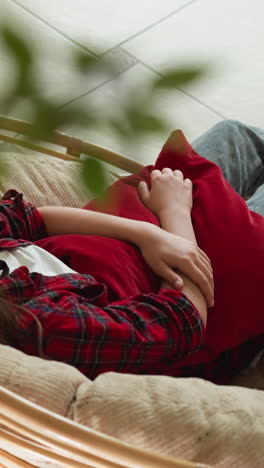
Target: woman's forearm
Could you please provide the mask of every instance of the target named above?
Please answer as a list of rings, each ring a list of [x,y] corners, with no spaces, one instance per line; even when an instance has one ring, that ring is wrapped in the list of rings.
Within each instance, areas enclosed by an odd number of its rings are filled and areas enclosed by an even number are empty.
[[[82,209],[66,207],[42,207],[38,209],[42,216],[49,236],[73,234],[90,235],[110,237],[138,245],[140,244],[140,240],[149,224],[144,222],[92,211]]]
[[[160,213],[160,223],[162,228],[170,233],[178,235],[192,241],[196,243],[195,233],[194,232],[191,219],[190,212],[179,209],[178,212],[176,210],[166,211]],[[191,280],[187,276],[183,275],[179,272],[183,280],[184,284],[182,291],[190,300],[195,305],[199,312],[203,321],[204,325],[206,325],[207,319],[207,305],[204,297],[199,287]],[[161,287],[171,287],[167,282],[163,282]]]

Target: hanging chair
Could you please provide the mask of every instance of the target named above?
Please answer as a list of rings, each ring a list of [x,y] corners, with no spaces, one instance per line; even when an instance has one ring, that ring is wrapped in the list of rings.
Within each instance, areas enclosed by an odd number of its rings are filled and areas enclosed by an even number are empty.
[[[56,463],[55,467],[94,468],[123,468],[127,467],[156,468],[210,468],[209,465],[194,463],[174,458],[167,458],[145,450],[140,449],[74,422],[28,400],[0,385],[0,439],[7,444],[5,448],[0,449],[0,467],[30,467],[37,466],[23,460],[21,456],[21,450],[29,454],[33,459],[40,456],[49,463]],[[49,142],[66,148],[66,153],[55,151],[45,146],[34,144],[20,137],[8,134],[5,131],[18,135],[26,134],[31,124],[27,122],[5,117],[0,117],[0,129],[5,130],[0,136],[0,140],[51,156],[65,160],[79,162],[81,154],[87,154],[129,173],[133,173],[141,169],[143,165],[122,155],[104,148],[59,132],[54,132]],[[116,172],[110,171],[116,177],[121,177]]]

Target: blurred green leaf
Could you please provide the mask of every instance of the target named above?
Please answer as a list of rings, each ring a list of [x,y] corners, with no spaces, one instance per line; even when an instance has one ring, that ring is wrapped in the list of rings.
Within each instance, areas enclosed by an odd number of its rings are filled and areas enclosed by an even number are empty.
[[[54,131],[59,130],[64,126],[68,125],[75,126],[83,126],[88,127],[95,124],[96,117],[81,107],[77,105],[69,107],[61,107],[60,104],[53,101],[43,99],[35,102],[35,110],[32,119],[32,126],[28,134],[29,137],[35,140],[42,140],[49,139]]]
[[[100,66],[100,62],[97,57],[96,57],[92,55],[87,52],[81,50],[81,51],[77,49],[74,53],[74,61],[75,65],[80,72],[82,73],[86,73],[91,71],[96,67]]]
[[[29,132],[29,137],[35,140],[42,139],[49,139],[52,133],[58,126],[60,120],[60,116],[58,110],[58,106],[54,103],[47,100],[41,99],[36,102],[36,103],[32,120],[32,126]]]
[[[196,79],[201,77],[204,73],[204,69],[200,67],[187,67],[179,69],[174,68],[164,72],[162,76],[156,79],[153,84],[153,89],[162,88],[176,88],[191,82]]]
[[[127,114],[127,118],[130,125],[132,129],[135,133],[148,133],[164,131],[167,127],[162,119],[156,116],[145,111],[143,108],[139,107],[140,108],[132,108],[128,109]]]
[[[134,138],[136,135],[153,133],[157,133],[163,131],[168,130],[168,126],[163,118],[161,119],[153,114],[145,111],[145,107],[140,105],[137,107],[131,107],[125,106],[124,111],[122,117],[116,118],[110,118],[108,123],[122,139],[127,140]]]
[[[16,32],[9,26],[2,26],[1,31],[1,37],[3,42],[6,47],[11,53],[17,62],[18,65],[21,69],[26,70],[30,67],[33,61],[33,53],[32,48],[27,42],[24,37]]]
[[[105,171],[102,164],[97,160],[93,158],[89,158],[82,161],[81,167],[81,176],[82,180],[86,186],[90,189],[95,196],[101,196],[105,190],[107,186],[107,180],[106,176]]]
[[[119,68],[115,58],[103,57],[97,57],[82,50],[74,51],[74,65],[77,71],[87,75],[91,74],[95,72],[104,76],[104,78],[110,80],[114,78],[119,72]]]
[[[2,25],[0,32],[0,39],[8,51],[16,67],[16,71],[14,73],[14,84],[13,89],[3,95],[1,104],[2,112],[9,112],[13,106],[17,104],[21,98],[27,98],[37,94],[37,84],[35,81],[32,66],[34,62],[34,52],[22,33],[15,32],[13,28],[8,25]]]
[[[35,83],[33,78],[30,73],[23,72],[17,75],[17,81],[15,86],[13,92],[14,97],[18,98],[23,97],[30,97],[37,96],[38,92],[37,91],[37,87]]]
[[[105,123],[108,123],[118,135],[122,139],[126,140],[132,137],[133,133],[131,127],[129,126],[125,116],[122,118],[115,118],[110,117],[108,121]]]

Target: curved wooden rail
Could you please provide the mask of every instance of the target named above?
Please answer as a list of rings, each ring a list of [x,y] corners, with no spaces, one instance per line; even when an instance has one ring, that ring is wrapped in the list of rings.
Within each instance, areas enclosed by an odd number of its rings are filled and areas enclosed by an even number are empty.
[[[127,172],[132,173],[139,171],[144,165],[132,159],[130,159],[123,155],[92,143],[56,131],[48,141],[49,142],[66,148],[67,152],[67,155],[48,149],[43,146],[34,144],[14,137],[10,137],[5,135],[1,135],[0,139],[14,143],[49,155],[71,160],[79,160],[78,156],[81,154],[86,154],[97,158],[100,160],[115,166]],[[31,123],[11,118],[0,116],[0,128],[9,131],[26,135],[31,127]],[[75,155],[75,159],[71,158]]]

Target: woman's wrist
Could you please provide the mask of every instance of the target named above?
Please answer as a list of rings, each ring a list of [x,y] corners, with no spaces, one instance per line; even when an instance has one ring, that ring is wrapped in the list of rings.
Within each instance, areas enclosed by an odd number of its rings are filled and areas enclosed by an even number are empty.
[[[138,223],[137,227],[132,230],[131,233],[133,237],[133,241],[131,241],[141,249],[146,245],[146,242],[151,242],[155,237],[155,239],[159,236],[161,231],[160,227],[157,226],[151,223],[150,223],[143,221],[134,221],[134,223]]]
[[[176,207],[174,203],[174,206],[170,207],[166,207],[163,209],[159,211],[158,216],[160,220],[160,221],[165,222],[167,219],[180,216],[182,217],[186,217],[191,216],[191,208],[185,205],[177,205]]]
[[[191,216],[191,210],[187,207],[180,206],[172,209],[168,209],[161,212],[159,217],[161,228],[169,232],[187,239],[195,243],[196,243],[195,233],[194,233]]]

